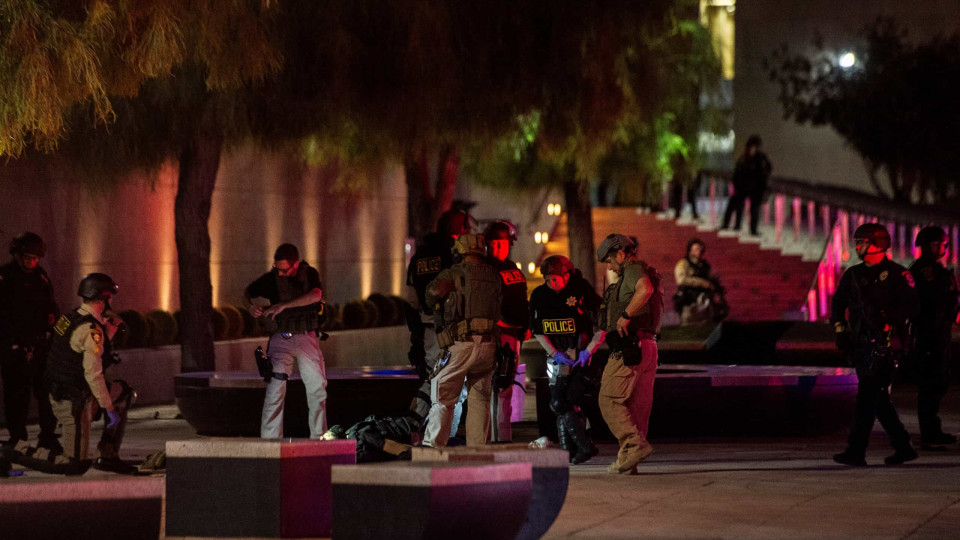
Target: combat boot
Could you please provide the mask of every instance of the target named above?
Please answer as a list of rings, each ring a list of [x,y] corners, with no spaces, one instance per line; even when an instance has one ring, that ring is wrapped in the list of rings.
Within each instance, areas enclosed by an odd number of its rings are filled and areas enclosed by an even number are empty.
[[[561,449],[567,451],[571,460],[573,458],[577,450],[575,442],[564,420],[564,415],[562,415],[557,417],[557,429],[558,437]]]
[[[571,464],[580,464],[588,460],[597,455],[598,449],[587,434],[584,422],[575,412],[568,412],[560,417],[563,421],[565,429],[575,445],[575,451],[572,455],[570,460]]]
[[[907,446],[897,450],[894,454],[885,458],[883,462],[887,465],[899,465],[915,459],[919,456],[917,452],[912,446]]]

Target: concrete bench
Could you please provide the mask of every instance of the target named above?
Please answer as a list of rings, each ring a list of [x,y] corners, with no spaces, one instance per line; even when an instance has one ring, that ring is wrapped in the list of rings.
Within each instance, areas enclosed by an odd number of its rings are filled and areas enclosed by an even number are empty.
[[[285,538],[329,536],[331,527],[331,466],[343,464],[355,464],[356,446],[353,440],[320,441],[308,440],[210,439],[167,442],[166,497],[166,538],[189,537],[236,537]]]
[[[515,538],[519,540],[535,540],[540,538],[549,530],[559,513],[564,503],[569,483],[569,451],[558,449],[531,449],[525,445],[487,445],[478,447],[457,447],[438,449],[423,447],[415,447],[412,451],[412,461],[420,462],[478,463],[482,462],[501,463],[530,463],[532,467],[532,487],[530,505],[525,522]]]
[[[60,538],[100,540],[118,540],[159,538],[160,532],[163,492],[163,477],[120,477],[105,479],[90,479],[51,477],[49,481],[27,482],[5,481],[0,489],[0,538],[21,539]]]
[[[532,476],[530,463],[481,463],[391,462],[391,463],[333,467],[334,540],[377,539],[411,540],[418,539],[448,539],[506,540],[514,538],[523,525],[531,498]]]

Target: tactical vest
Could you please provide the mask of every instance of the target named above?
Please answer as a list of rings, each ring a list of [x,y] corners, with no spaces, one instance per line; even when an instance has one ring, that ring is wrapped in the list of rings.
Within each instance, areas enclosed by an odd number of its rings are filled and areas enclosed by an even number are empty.
[[[318,302],[307,306],[285,309],[272,320],[267,317],[260,317],[261,327],[270,332],[277,332],[297,334],[315,331],[321,328],[324,317],[324,302]],[[301,262],[295,279],[282,278],[276,273],[275,278],[280,302],[286,302],[298,298],[309,291],[311,287],[308,281],[308,271],[311,267],[306,262]]]
[[[470,333],[486,334],[496,331],[502,301],[501,278],[498,271],[492,266],[483,262],[465,261],[453,267],[460,270],[454,277],[454,288],[444,300],[442,307],[442,325],[444,329],[438,336],[441,347],[446,347],[454,341],[463,339]]]
[[[547,336],[556,348],[561,350],[582,349],[589,340],[593,332],[595,314],[586,309],[584,305],[585,287],[591,287],[578,273],[561,291],[554,291],[546,285],[539,286],[531,299],[531,310],[535,333]]]
[[[502,292],[501,320],[507,324],[525,329],[529,323],[529,313],[527,295],[527,281],[522,271],[511,260],[500,261],[495,259],[491,262],[497,269],[503,285]]]
[[[47,364],[44,376],[44,380],[53,398],[60,401],[69,400],[76,402],[85,400],[91,393],[84,375],[83,360],[83,352],[75,352],[70,345],[72,333],[83,324],[90,324],[98,328],[103,332],[104,338],[101,344],[102,350],[101,358],[109,356],[111,347],[104,326],[91,314],[81,315],[77,309],[61,316],[55,325],[51,347],[47,357]]]
[[[423,245],[419,247],[411,260],[408,270],[408,284],[414,287],[423,313],[429,315],[433,313],[432,306],[429,306],[425,300],[425,292],[428,285],[442,270],[452,267],[453,259],[449,242],[445,243],[442,237],[433,233],[424,239]]]
[[[628,328],[629,332],[646,332],[652,334],[660,333],[663,310],[663,290],[661,277],[657,270],[642,261],[629,261],[627,265],[640,265],[642,273],[648,277],[653,288],[653,292],[648,300],[636,315],[631,318]],[[631,301],[632,295],[622,297],[621,288],[623,281],[623,273],[621,273],[621,280],[607,288],[604,295],[604,301],[601,310],[605,312],[604,328],[606,332],[616,331],[616,323]]]

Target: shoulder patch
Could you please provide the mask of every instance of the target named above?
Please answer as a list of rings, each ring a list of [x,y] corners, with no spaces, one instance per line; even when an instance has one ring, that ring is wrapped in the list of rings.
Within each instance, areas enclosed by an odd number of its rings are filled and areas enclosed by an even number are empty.
[[[889,275],[889,272],[885,270],[879,274],[879,281],[885,281]]]
[[[500,272],[500,274],[504,284],[509,285],[525,282],[525,279],[523,275],[519,270],[515,269],[505,270]]]
[[[438,272],[441,270],[441,258],[439,257],[433,257],[416,260],[416,274],[420,275]]]
[[[103,335],[101,330],[91,325],[90,335],[95,344],[100,345],[103,339]]]
[[[65,315],[61,315],[53,327],[54,331],[60,336],[64,336],[66,332],[70,325],[70,319]]]
[[[913,288],[915,285],[914,279],[910,271],[906,270],[902,272],[902,275],[907,283],[909,287]]]

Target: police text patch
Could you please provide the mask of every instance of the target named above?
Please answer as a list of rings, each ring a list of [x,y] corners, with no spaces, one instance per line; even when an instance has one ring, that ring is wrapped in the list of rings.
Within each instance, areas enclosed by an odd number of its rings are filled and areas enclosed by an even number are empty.
[[[574,319],[571,318],[567,319],[549,319],[542,322],[544,334],[569,334],[576,333],[576,328]]]
[[[59,335],[63,336],[67,330],[70,326],[70,319],[65,315],[61,315],[57,321],[53,328]]]
[[[441,270],[441,257],[432,257],[423,259],[417,260],[416,269],[416,273],[419,274],[435,273]]]
[[[525,279],[522,273],[518,270],[505,270],[500,272],[501,277],[504,283],[504,284],[508,285],[525,282]]]

